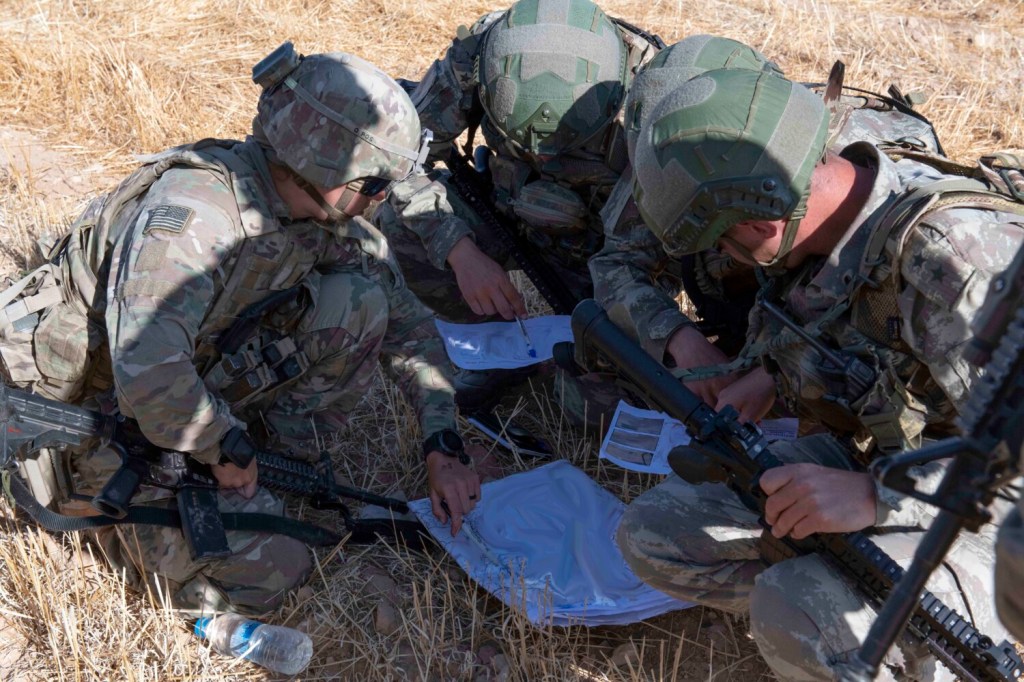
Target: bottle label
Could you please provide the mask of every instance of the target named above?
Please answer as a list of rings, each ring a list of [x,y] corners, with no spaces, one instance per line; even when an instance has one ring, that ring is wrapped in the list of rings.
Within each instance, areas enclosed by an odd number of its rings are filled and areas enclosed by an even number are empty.
[[[247,620],[238,631],[237,634],[241,642],[247,644],[251,638],[252,634],[256,628],[260,626],[262,623],[252,620]]]

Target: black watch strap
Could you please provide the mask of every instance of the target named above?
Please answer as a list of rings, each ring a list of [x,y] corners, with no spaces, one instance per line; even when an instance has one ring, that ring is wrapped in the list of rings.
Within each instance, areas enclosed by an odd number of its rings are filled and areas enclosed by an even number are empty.
[[[217,464],[222,465],[230,463],[242,469],[247,468],[256,454],[257,449],[248,433],[238,427],[234,427],[224,436],[220,444],[221,457]]]
[[[459,434],[452,429],[444,429],[432,434],[424,442],[422,455],[424,459],[432,452],[437,451],[449,457],[457,457],[462,464],[467,465],[470,463],[470,458],[465,453],[463,440]]]

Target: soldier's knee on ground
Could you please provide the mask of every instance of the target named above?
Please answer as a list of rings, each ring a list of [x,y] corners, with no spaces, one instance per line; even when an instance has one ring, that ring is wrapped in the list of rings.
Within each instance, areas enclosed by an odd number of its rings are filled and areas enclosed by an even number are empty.
[[[762,655],[778,677],[787,680],[823,680],[832,678],[831,666],[841,663],[851,652],[841,643],[839,651],[823,635],[813,617],[799,605],[808,599],[819,601],[823,612],[830,607],[829,594],[820,592],[820,585],[808,577],[808,568],[799,565],[800,559],[793,559],[769,567],[757,577],[750,599],[750,630]],[[843,614],[836,611],[834,618],[842,620]],[[815,593],[809,597],[804,593],[809,590]]]
[[[302,542],[286,536],[276,535],[259,545],[258,552],[236,555],[213,563],[178,589],[172,596],[172,607],[197,615],[221,612],[232,612],[253,616],[267,613],[280,607],[287,595],[305,583],[312,569],[311,552]]]
[[[837,667],[853,659],[877,615],[856,589],[845,581],[820,556],[808,555],[787,560],[771,566],[757,576],[750,598],[750,630],[761,654],[778,677],[785,680],[830,680],[835,678]],[[920,644],[902,640],[887,653],[876,680],[891,681],[898,679],[935,681],[953,679]]]

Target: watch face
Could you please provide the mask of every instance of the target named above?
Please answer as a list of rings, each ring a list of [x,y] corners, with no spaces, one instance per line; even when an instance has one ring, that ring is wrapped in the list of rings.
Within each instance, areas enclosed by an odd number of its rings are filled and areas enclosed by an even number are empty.
[[[446,429],[439,433],[439,448],[446,454],[453,455],[463,450],[464,444],[462,439],[456,431]]]

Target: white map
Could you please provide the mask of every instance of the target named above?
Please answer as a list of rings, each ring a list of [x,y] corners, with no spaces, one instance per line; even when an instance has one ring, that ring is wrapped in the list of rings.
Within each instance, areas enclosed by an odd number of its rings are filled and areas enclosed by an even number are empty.
[[[522,320],[523,329],[517,321],[473,324],[457,324],[435,319],[436,326],[444,342],[449,358],[458,367],[471,370],[492,369],[513,369],[538,363],[552,358],[554,344],[561,341],[573,341],[570,325],[570,317],[565,315],[551,315]],[[526,336],[536,354],[531,356]]]
[[[585,625],[626,624],[689,606],[642,583],[629,569],[613,538],[626,505],[566,461],[559,461],[483,485],[481,502],[466,519],[469,529],[452,539],[449,526],[440,524],[431,512],[429,498],[414,501],[408,505],[435,538],[476,582],[510,606],[524,610],[531,622],[538,625]]]

